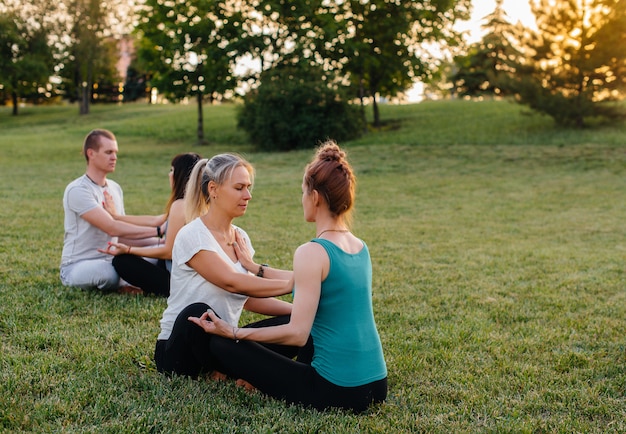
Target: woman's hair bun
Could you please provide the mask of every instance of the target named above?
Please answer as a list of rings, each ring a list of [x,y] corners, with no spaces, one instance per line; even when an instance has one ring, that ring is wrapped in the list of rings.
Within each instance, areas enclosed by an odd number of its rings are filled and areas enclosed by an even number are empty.
[[[319,160],[328,161],[335,161],[340,162],[344,160],[347,154],[339,148],[335,141],[329,140],[320,145],[317,152],[317,156]]]

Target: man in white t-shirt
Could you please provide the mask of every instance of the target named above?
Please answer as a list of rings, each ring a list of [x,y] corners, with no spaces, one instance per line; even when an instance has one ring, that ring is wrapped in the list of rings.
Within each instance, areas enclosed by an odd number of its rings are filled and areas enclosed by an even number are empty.
[[[104,191],[109,192],[112,196],[119,214],[124,214],[123,193],[119,184],[107,179],[107,175],[115,170],[118,151],[118,145],[114,134],[104,129],[95,129],[86,136],[83,146],[83,153],[87,162],[86,173],[72,182],[66,187],[63,198],[65,235],[60,270],[61,281],[64,285],[84,288],[95,288],[105,290],[119,290],[122,283],[112,264],[112,257],[97,250],[106,249],[109,242],[118,241],[118,237],[123,238],[123,242],[130,245],[139,245],[156,244],[154,237],[161,234],[157,228],[136,225],[116,220],[104,209]]]

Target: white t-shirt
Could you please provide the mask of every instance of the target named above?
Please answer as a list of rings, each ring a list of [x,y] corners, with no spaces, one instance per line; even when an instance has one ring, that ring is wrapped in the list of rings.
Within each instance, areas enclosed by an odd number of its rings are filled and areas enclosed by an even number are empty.
[[[244,295],[231,293],[207,281],[197,272],[186,264],[194,255],[203,250],[218,253],[236,272],[248,273],[240,262],[234,263],[223,250],[208,228],[204,224],[200,218],[197,218],[181,228],[176,237],[173,248],[170,293],[167,302],[167,307],[160,322],[161,330],[158,340],[168,340],[174,324],[178,315],[183,309],[191,304],[201,302],[208,304],[221,318],[233,326],[237,326],[244,305],[248,297]],[[255,253],[246,232],[233,225],[233,228],[242,234],[252,255]]]
[[[111,260],[111,256],[98,252],[97,248],[106,248],[109,241],[116,242],[118,237],[111,237],[105,232],[92,225],[81,217],[85,213],[97,207],[102,207],[104,200],[104,192],[108,191],[112,196],[118,213],[124,214],[123,194],[120,185],[111,180],[107,180],[106,185],[102,187],[91,181],[87,176],[83,175],[72,182],[66,187],[63,198],[64,216],[64,244],[62,253],[61,266],[68,265],[81,260],[98,259],[106,259]]]

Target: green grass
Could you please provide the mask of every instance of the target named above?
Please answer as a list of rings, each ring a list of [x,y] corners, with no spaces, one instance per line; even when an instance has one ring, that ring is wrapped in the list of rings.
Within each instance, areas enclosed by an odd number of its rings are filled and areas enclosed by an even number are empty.
[[[57,276],[63,235],[62,193],[66,184],[85,170],[80,150],[83,137],[92,127],[106,127],[118,134],[120,160],[113,178],[123,185],[128,213],[160,213],[167,197],[169,160],[175,153],[194,150],[206,155],[233,150],[246,155],[258,171],[249,213],[238,222],[250,233],[261,261],[289,268],[293,249],[314,235],[312,226],[303,222],[300,206],[301,173],[312,151],[272,154],[256,152],[235,125],[235,108],[228,105],[205,108],[206,134],[212,145],[194,148],[196,112],[194,106],[95,106],[91,115],[79,118],[76,107],[23,108],[20,117],[12,118],[9,108],[0,108],[0,345],[0,431],[13,432],[469,432],[626,432],[626,300],[624,264],[626,255],[626,126],[577,131],[555,129],[549,119],[524,114],[519,107],[505,102],[445,102],[381,107],[386,128],[345,144],[359,179],[355,232],[367,241],[373,257],[375,313],[389,369],[389,399],[361,417],[339,412],[319,413],[244,392],[233,385],[166,377],[155,372],[152,353],[165,300],[85,291],[62,287]]]

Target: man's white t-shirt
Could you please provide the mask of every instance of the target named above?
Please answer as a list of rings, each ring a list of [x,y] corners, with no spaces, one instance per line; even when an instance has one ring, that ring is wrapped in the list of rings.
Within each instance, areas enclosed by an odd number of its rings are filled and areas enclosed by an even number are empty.
[[[104,192],[107,191],[112,195],[117,212],[124,215],[123,193],[120,185],[111,180],[107,180],[106,185],[102,187],[91,181],[87,176],[83,175],[70,183],[66,188],[63,196],[64,218],[64,244],[62,253],[61,266],[69,265],[82,260],[101,259],[111,260],[111,256],[98,252],[99,248],[106,249],[108,241],[116,242],[118,237],[111,237],[105,232],[92,225],[81,217],[85,213],[97,207],[102,207],[104,200]]]

